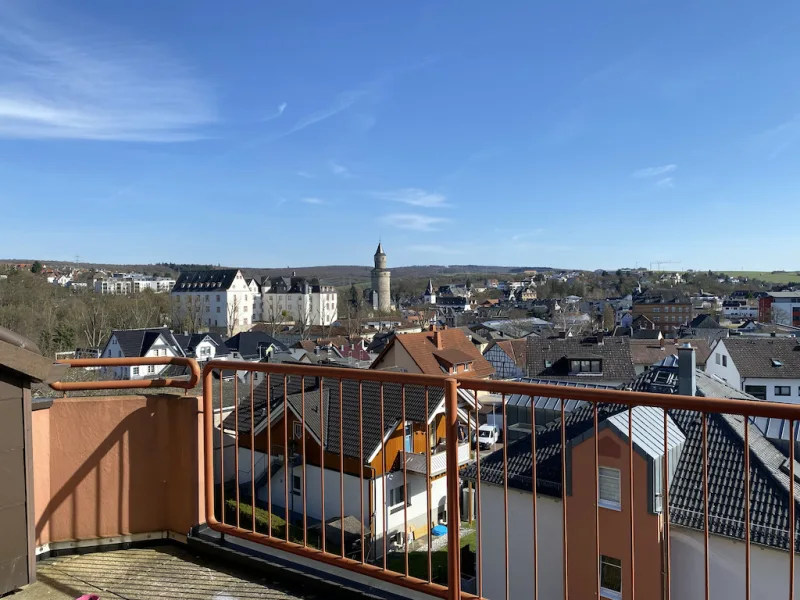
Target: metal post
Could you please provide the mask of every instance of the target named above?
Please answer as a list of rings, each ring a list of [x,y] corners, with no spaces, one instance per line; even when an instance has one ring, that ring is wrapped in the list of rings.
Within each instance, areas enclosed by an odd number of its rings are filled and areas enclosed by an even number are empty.
[[[445,381],[446,456],[448,529],[448,587],[447,596],[448,600],[455,600],[460,598],[460,525],[459,481],[458,468],[458,447],[457,380],[448,377]]]

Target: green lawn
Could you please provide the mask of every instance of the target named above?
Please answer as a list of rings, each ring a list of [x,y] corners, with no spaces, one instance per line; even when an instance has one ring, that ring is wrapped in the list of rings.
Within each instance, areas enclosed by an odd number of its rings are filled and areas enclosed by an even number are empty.
[[[758,279],[770,283],[781,283],[800,282],[800,272],[794,271],[769,272],[755,271],[725,271],[724,273],[731,277],[745,277]]]
[[[446,584],[447,576],[447,549],[431,552],[431,569],[433,582]],[[408,553],[409,565],[409,575],[427,581],[428,575],[427,551],[416,551]],[[405,556],[400,552],[387,557],[387,569],[400,573],[405,573]],[[461,537],[460,544],[461,548],[468,546],[473,553],[477,550],[476,533],[474,532]],[[383,563],[379,561],[379,566]]]

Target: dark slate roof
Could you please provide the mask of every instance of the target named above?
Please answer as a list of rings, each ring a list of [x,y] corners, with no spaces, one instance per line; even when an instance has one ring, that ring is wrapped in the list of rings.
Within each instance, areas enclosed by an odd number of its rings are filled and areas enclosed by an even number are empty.
[[[272,344],[280,351],[287,351],[288,347],[268,334],[261,331],[249,331],[240,333],[225,341],[225,345],[232,351],[239,352],[243,358],[260,358],[259,346],[267,347]]]
[[[690,321],[688,326],[693,329],[724,329],[711,315],[705,314],[700,314]]]
[[[793,337],[758,338],[750,337],[731,337],[722,341],[731,357],[742,378],[760,378],[793,379],[800,378],[800,346],[797,339]],[[773,360],[779,361],[782,366],[774,366]]]
[[[578,381],[629,381],[635,374],[630,347],[630,340],[625,337],[605,337],[600,345],[594,338],[570,338],[562,339],[550,337],[551,338],[528,338],[527,355],[528,375],[532,377],[567,379]],[[568,356],[581,356],[588,354],[602,356],[602,374],[595,376],[569,376]],[[545,361],[552,363],[548,368]]]
[[[187,271],[180,274],[173,288],[173,292],[210,291],[215,289],[222,290],[227,290],[232,284],[239,270],[235,269],[217,269],[215,270]]]
[[[615,389],[617,386],[599,383],[591,383],[571,381],[527,378],[518,380],[525,383],[549,385],[572,388],[593,389]],[[534,396],[533,401],[535,408],[540,409],[560,410],[561,406],[561,399],[547,396]],[[512,394],[507,397],[506,402],[508,406],[513,406],[530,407],[532,402],[531,396],[519,394]],[[565,412],[571,412],[576,409],[588,405],[585,401],[576,400],[565,398]]]
[[[322,386],[323,402],[322,409],[325,427],[322,433],[327,452],[339,453],[340,444],[339,423],[341,411],[344,431],[343,455],[359,459],[359,383],[352,380],[343,380],[341,385],[342,393],[340,412],[339,379],[325,379]],[[382,428],[380,411],[381,401],[379,382],[363,382],[361,391],[363,423],[363,454],[365,462],[380,445],[382,436],[394,430],[400,422],[402,413],[402,385],[388,383],[384,385],[383,396],[384,416]],[[425,413],[425,394],[423,386],[407,385],[405,389],[406,409],[406,421],[427,422],[443,399],[443,389],[428,387],[428,414]],[[318,378],[305,377],[305,412],[306,426],[318,439],[320,435],[319,405],[320,399]],[[254,389],[254,406],[255,424],[257,430],[267,416],[267,384],[266,379]],[[270,416],[276,411],[282,415],[283,408],[284,386],[282,376],[272,376],[270,380]],[[287,377],[286,392],[287,402],[297,413],[301,414],[302,397],[300,377]],[[239,416],[239,435],[250,433],[250,403],[249,389],[240,395]],[[224,421],[224,427],[232,431],[236,425],[235,416],[232,412]]]
[[[145,355],[160,336],[163,336],[166,342],[178,356],[184,356],[185,354],[182,348],[168,328],[164,327],[160,328],[133,329],[127,330],[112,330],[111,335],[116,337],[118,344],[125,357],[141,357]]]
[[[643,329],[645,328],[636,330],[631,334],[631,338],[634,339],[655,340],[660,339],[660,331],[656,329]]]
[[[229,354],[230,352],[220,334],[216,333],[195,333],[190,335],[178,334],[173,334],[176,341],[187,355],[195,353],[196,348],[204,339],[209,338],[216,347],[215,357]]]

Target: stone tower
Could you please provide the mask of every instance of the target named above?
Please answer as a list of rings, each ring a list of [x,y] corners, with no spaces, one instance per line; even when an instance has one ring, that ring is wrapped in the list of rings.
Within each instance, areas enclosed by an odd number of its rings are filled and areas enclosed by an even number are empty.
[[[374,268],[371,273],[371,282],[373,293],[377,295],[377,309],[383,312],[388,312],[392,311],[390,282],[391,276],[391,272],[386,269],[386,256],[381,245],[380,241],[374,256]]]

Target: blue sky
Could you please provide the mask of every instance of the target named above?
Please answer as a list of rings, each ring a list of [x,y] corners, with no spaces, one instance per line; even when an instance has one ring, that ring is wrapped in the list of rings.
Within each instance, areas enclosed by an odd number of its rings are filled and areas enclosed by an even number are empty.
[[[0,257],[143,263],[162,261],[269,267],[368,263],[381,236],[391,264],[499,264],[613,268],[671,259],[677,268],[796,269],[800,244],[791,225],[800,219],[800,77],[800,4],[786,0],[763,4],[733,0],[660,2],[640,0],[536,2],[419,1],[387,2],[317,1],[217,3],[208,1],[2,0],[0,18]]]

